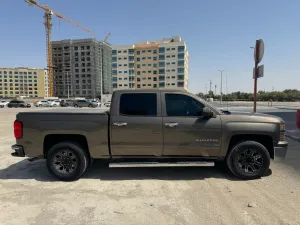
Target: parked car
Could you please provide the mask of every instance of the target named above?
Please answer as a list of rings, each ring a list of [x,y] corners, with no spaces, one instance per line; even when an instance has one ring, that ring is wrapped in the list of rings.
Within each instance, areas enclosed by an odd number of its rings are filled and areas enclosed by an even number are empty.
[[[102,163],[163,163],[198,163],[213,162],[220,168],[228,168],[233,174],[242,179],[253,179],[263,176],[270,166],[270,159],[281,159],[285,157],[288,144],[285,138],[285,123],[281,118],[264,114],[237,112],[223,112],[195,95],[179,90],[118,90],[113,93],[110,113],[98,110],[84,110],[72,109],[64,111],[60,110],[25,112],[18,113],[14,125],[14,133],[16,140],[16,144],[12,146],[14,156],[45,158],[48,169],[52,174],[62,180],[76,180],[83,174],[94,159],[101,159]]]
[[[6,106],[8,106],[6,105],[10,102],[3,100],[1,100],[0,103],[0,108],[4,108]]]
[[[91,100],[91,102],[97,104],[98,107],[101,107],[101,102],[100,102],[96,100]]]
[[[55,107],[60,106],[60,100],[52,100],[54,101],[50,101],[49,104],[50,107]]]
[[[111,105],[111,101],[107,101],[109,102],[104,103],[105,108],[106,107],[110,107]]]
[[[31,104],[27,103],[26,103],[23,101],[15,100],[10,101],[7,105],[7,107],[12,108],[12,107],[17,108],[19,107],[24,108],[30,108],[31,106]]]
[[[49,107],[50,106],[50,102],[47,100],[41,100],[37,102],[34,104],[36,107]]]
[[[73,102],[73,106],[77,108],[78,107],[85,107],[94,108],[98,106],[98,104],[94,102],[92,102],[88,100],[76,100]]]
[[[66,99],[68,100],[61,100],[60,102],[60,106],[63,107],[73,106],[74,102],[74,100]]]

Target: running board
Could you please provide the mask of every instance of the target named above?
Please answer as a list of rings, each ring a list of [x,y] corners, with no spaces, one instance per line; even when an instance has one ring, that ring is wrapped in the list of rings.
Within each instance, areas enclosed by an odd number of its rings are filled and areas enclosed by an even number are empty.
[[[109,165],[109,167],[150,167],[175,167],[198,166],[214,166],[214,162],[208,161],[184,161],[180,162],[169,162],[171,163],[163,162],[125,162],[115,163],[117,162],[111,163]]]

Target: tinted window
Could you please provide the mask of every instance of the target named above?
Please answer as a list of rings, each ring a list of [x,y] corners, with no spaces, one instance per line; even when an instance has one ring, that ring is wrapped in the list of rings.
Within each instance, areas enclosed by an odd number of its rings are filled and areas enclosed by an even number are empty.
[[[202,110],[203,112],[204,105],[192,97],[180,94],[166,94],[165,96],[167,117],[168,116],[202,116]]]
[[[138,94],[134,93],[136,94],[122,94],[120,100],[120,114],[127,115],[150,116],[156,116],[157,114],[157,95],[153,93],[144,93]]]

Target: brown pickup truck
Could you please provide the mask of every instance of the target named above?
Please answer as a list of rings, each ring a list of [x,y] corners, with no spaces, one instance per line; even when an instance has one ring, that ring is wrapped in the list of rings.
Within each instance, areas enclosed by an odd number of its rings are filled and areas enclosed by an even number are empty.
[[[49,171],[61,180],[74,180],[80,178],[94,159],[100,159],[103,164],[116,163],[192,163],[214,162],[218,165],[222,165],[230,169],[233,174],[242,179],[251,179],[261,177],[270,166],[270,159],[285,158],[288,144],[285,139],[285,123],[281,118],[263,114],[243,113],[231,113],[220,110],[194,95],[185,91],[152,89],[153,90],[130,90],[114,91],[110,111],[106,111],[99,109],[70,109],[64,108],[51,110],[24,112],[18,113],[14,124],[14,133],[17,143],[12,146],[14,156],[41,158],[45,158]]]

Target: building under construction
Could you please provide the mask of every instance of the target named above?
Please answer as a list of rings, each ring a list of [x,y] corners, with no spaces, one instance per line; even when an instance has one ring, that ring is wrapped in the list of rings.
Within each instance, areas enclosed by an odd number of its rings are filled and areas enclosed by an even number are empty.
[[[78,39],[76,40],[70,40],[52,41],[53,59],[53,76],[54,96],[65,98],[68,97],[79,97],[96,98],[103,94],[112,93],[111,76],[111,54],[112,50],[111,45],[106,42],[98,41],[95,39]]]

